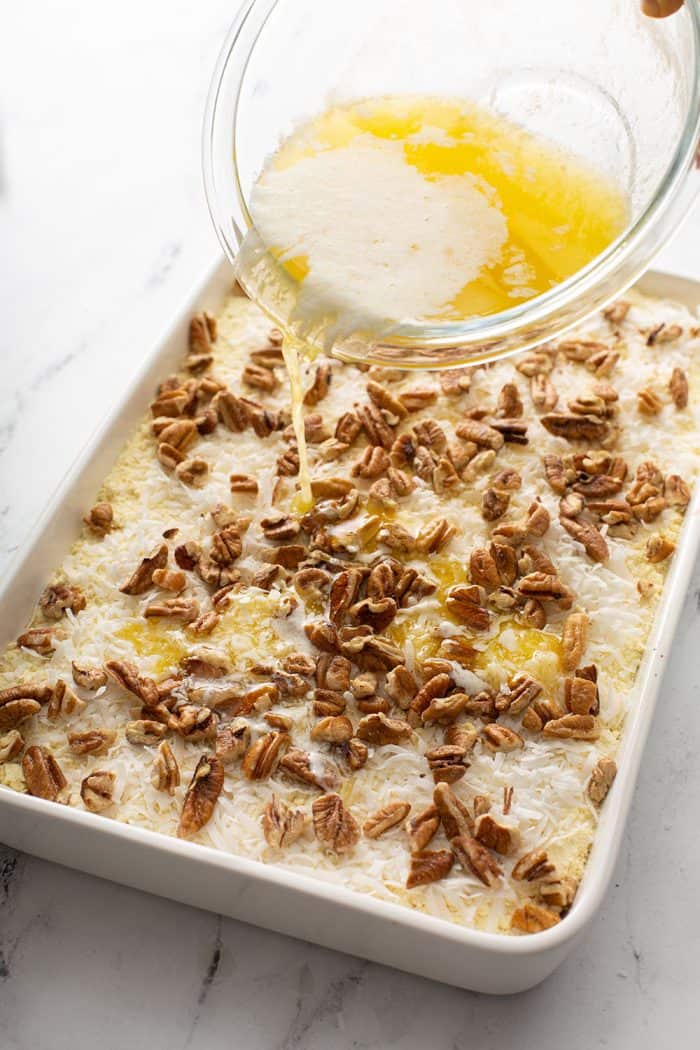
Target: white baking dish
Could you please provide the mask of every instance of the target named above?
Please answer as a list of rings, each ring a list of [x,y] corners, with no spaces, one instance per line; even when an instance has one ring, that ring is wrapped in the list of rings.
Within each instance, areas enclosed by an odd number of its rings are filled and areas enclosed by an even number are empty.
[[[596,912],[612,873],[660,683],[700,538],[700,492],[696,492],[688,511],[682,535],[638,678],[618,762],[619,773],[603,810],[590,859],[573,909],[558,926],[538,934],[518,938],[479,932],[288,871],[0,788],[0,839],[12,847],[110,879],[465,988],[500,994],[522,991],[542,981],[564,959]],[[44,583],[78,533],[81,517],[137,421],[146,412],[156,381],[178,364],[184,354],[190,315],[201,308],[216,310],[231,286],[229,265],[217,262],[155,348],[129,390],[69,474],[0,588],[0,647],[15,637],[25,625]],[[695,312],[700,302],[700,282],[652,272],[640,283],[643,291],[682,302]]]

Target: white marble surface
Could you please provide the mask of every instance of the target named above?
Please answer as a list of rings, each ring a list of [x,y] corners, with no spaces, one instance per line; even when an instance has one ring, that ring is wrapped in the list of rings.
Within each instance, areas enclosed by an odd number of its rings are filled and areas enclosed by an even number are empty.
[[[700,1014],[700,914],[696,885],[700,861],[696,809],[700,788],[700,681],[695,654],[699,622],[700,566],[685,605],[612,890],[590,934],[553,978],[534,992],[503,1000],[464,993],[59,868],[0,847],[0,1047],[4,1050],[81,1050],[86,1047],[176,1050],[224,1045],[253,1050],[423,1049],[450,1050],[531,1047],[547,1050],[693,1045]],[[0,568],[4,567],[61,477],[215,250],[200,186],[199,123],[209,72],[235,3],[131,0],[109,7],[80,0],[26,0],[4,13],[0,47],[0,351],[4,368],[0,396]],[[659,261],[668,268],[700,275],[695,247],[700,230],[697,210]]]

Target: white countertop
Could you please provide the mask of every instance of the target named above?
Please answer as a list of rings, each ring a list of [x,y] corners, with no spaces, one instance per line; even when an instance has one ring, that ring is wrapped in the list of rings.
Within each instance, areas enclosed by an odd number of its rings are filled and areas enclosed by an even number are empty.
[[[225,1045],[246,1050],[386,1050],[509,1050],[590,1050],[595,1047],[691,1046],[700,1016],[700,910],[696,891],[700,854],[696,807],[700,792],[700,675],[697,662],[700,573],[698,565],[678,631],[613,886],[594,928],[552,979],[528,994],[500,1000],[458,991],[63,869],[0,847],[0,1047],[4,1050],[122,1050],[185,1050]],[[113,7],[73,0],[51,5],[26,0],[5,17],[0,48],[0,351],[4,368],[0,397],[0,570],[23,539],[47,498],[189,289],[214,256],[216,247],[203,200],[199,168],[199,130],[206,86],[219,45],[236,3],[125,0]],[[700,212],[696,211],[658,261],[664,267],[700,277]]]

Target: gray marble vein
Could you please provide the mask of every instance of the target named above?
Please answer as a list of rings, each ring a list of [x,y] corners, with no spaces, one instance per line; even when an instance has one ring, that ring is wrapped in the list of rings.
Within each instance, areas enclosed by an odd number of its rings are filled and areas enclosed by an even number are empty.
[[[572,955],[548,982],[528,993],[499,1000],[456,990],[94,878],[0,847],[0,1050],[207,1050],[221,1046],[244,1050],[573,1050],[695,1047],[700,1019],[700,909],[697,898],[700,701],[697,642],[700,625],[700,565],[686,598],[614,878],[599,917]],[[106,16],[103,5],[71,0],[55,6],[27,0],[4,19],[0,249],[3,381],[0,385],[0,570],[22,540],[46,499],[213,255],[215,244],[202,194],[198,155],[201,113],[210,71],[235,4],[124,0]],[[699,218],[695,212],[659,262],[668,269],[698,276]]]

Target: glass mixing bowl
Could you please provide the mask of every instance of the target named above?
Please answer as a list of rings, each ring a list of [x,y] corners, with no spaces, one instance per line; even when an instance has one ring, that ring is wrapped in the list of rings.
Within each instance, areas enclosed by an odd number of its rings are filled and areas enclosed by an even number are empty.
[[[499,313],[448,323],[403,323],[369,349],[348,339],[333,347],[338,356],[401,367],[440,368],[506,355],[552,338],[614,298],[637,279],[689,209],[700,179],[694,163],[700,122],[700,6],[698,0],[687,0],[680,12],[664,20],[649,19],[640,12],[638,0],[438,0],[355,0],[351,3],[322,3],[317,0],[246,0],[229,33],[216,66],[206,108],[203,139],[203,165],[208,206],[224,251],[234,264],[240,245],[253,225],[248,205],[252,188],[266,161],[295,128],[334,104],[389,95],[427,95],[460,98],[483,105],[578,155],[599,172],[614,177],[629,198],[629,226],[590,264],[544,294]],[[277,323],[285,321],[262,302]]]

